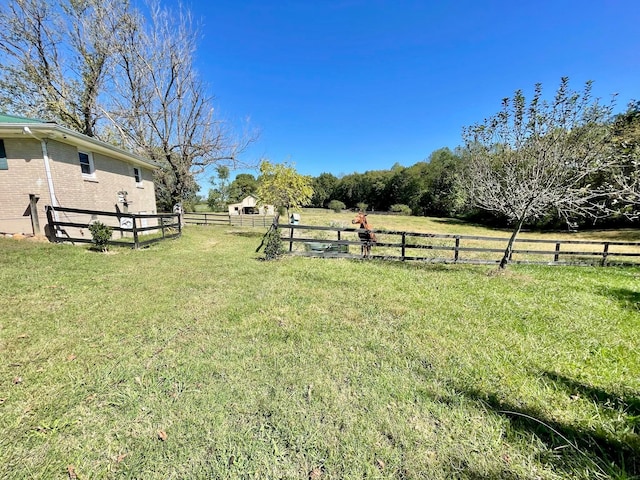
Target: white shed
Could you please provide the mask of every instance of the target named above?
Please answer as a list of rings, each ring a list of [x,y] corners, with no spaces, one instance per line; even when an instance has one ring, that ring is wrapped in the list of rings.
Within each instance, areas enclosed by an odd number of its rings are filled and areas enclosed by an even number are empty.
[[[243,199],[240,203],[232,204],[228,205],[228,211],[230,216],[241,215],[274,215],[275,210],[273,205],[258,205],[258,199],[250,195]]]

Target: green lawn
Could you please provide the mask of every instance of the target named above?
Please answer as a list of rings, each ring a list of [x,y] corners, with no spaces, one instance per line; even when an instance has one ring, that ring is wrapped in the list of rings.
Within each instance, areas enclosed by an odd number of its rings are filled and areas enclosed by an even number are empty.
[[[255,252],[265,228],[187,227],[182,238],[137,251],[114,248],[106,255],[81,247],[0,240],[0,478],[69,478],[69,465],[78,478],[291,478],[488,479],[629,478],[640,475],[640,350],[640,268],[544,267],[514,266],[499,275],[493,267],[429,265],[289,257],[264,263]]]

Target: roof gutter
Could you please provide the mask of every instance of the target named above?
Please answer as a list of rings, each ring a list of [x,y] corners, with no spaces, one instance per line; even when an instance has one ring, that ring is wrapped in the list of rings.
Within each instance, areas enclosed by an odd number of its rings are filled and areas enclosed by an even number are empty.
[[[41,138],[50,139],[87,149],[93,152],[101,153],[126,162],[142,166],[151,169],[157,169],[159,166],[140,156],[122,149],[115,146],[87,136],[80,133],[58,125],[54,123],[25,123],[0,124],[0,131],[4,137],[7,135],[16,137],[21,136],[26,133],[36,134]]]

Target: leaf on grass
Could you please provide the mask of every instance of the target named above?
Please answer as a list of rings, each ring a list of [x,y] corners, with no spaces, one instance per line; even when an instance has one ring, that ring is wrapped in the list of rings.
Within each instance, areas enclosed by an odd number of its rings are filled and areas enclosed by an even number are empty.
[[[380,459],[376,459],[376,466],[381,470],[383,470],[385,466],[385,462]]]
[[[17,337],[19,339],[24,339],[29,338],[29,335],[27,334],[22,334]]]
[[[22,383],[24,378],[17,376],[13,378],[13,384],[17,385]]]
[[[78,357],[74,354],[70,354],[67,358],[68,361],[72,361],[76,359]]]
[[[322,474],[322,469],[318,467],[315,467],[309,474],[309,480],[317,480],[321,478]]]
[[[0,404],[3,404],[6,400],[6,398],[0,398]]]
[[[72,465],[68,465],[67,469],[69,480],[78,480],[78,477],[76,472],[75,471],[75,467]]]
[[[121,463],[128,455],[127,453],[124,453],[117,456],[116,461],[117,463]]]
[[[158,439],[164,442],[165,441],[166,441],[168,437],[166,432],[162,430],[158,430],[157,435]]]

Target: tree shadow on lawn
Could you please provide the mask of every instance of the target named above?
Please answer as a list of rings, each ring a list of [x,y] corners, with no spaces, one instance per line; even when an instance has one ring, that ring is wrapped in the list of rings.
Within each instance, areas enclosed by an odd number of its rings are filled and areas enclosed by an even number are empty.
[[[460,264],[431,261],[425,261],[415,260],[405,261],[395,258],[375,258],[367,259],[357,257],[349,259],[355,262],[369,262],[391,268],[410,271],[438,272],[459,274],[463,268],[465,272],[480,275],[484,277],[490,277],[497,268],[492,265]]]
[[[576,469],[593,472],[594,468],[615,478],[640,475],[640,439],[634,431],[634,426],[630,425],[632,433],[628,434],[623,441],[602,429],[591,430],[581,426],[555,420],[534,407],[503,399],[494,393],[471,389],[456,389],[457,393],[469,399],[480,402],[496,414],[508,420],[509,424],[513,431],[520,432],[528,436],[534,435],[547,446],[552,453],[540,460],[550,463],[570,474],[574,473]],[[544,375],[569,392],[577,391],[603,406],[610,402],[620,402],[626,406],[629,424],[638,423],[633,417],[638,413],[638,398],[621,399],[615,395],[600,389],[581,384],[571,379],[555,374],[544,372]],[[566,456],[566,452],[573,452],[570,458]],[[567,442],[575,448],[567,448]]]
[[[226,232],[226,233],[231,235],[248,238],[261,238],[265,236],[265,232],[263,231],[243,231],[233,230]]]
[[[640,312],[640,292],[628,289],[620,288],[603,288],[602,293],[603,295],[611,297],[615,299],[620,303],[622,307]]]
[[[557,373],[544,371],[543,370],[542,375],[551,380],[558,386],[562,387],[569,395],[579,395],[590,399],[594,402],[607,408],[621,410],[625,416],[634,417],[640,417],[640,401],[640,397],[630,392],[626,392],[622,395],[609,392],[601,388],[585,384]],[[640,425],[640,418],[637,418],[634,423]],[[640,447],[639,441],[637,447]]]
[[[593,238],[599,240],[617,241],[626,242],[640,242],[640,230],[636,228],[627,228],[623,229],[607,230],[602,229],[586,230],[581,230],[580,233],[584,239]]]

